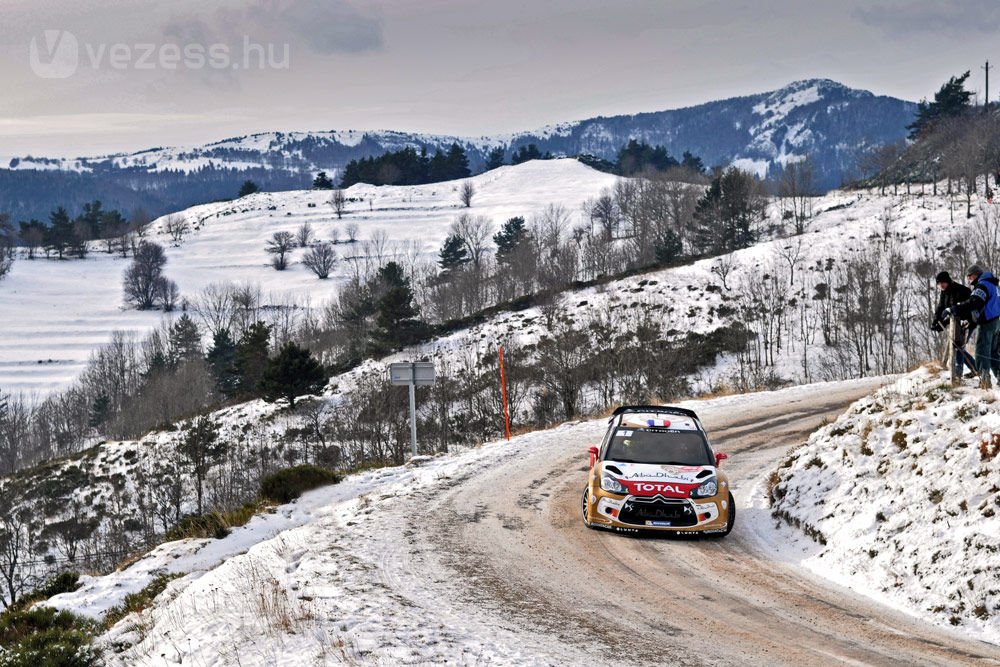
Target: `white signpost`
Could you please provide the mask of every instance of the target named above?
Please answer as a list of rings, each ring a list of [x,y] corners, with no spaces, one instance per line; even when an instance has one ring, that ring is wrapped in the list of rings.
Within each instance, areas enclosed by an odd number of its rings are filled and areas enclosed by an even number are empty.
[[[390,380],[392,385],[407,385],[409,389],[410,415],[411,421],[411,441],[413,457],[417,455],[415,386],[432,386],[436,380],[434,364],[430,362],[399,362],[390,364]]]

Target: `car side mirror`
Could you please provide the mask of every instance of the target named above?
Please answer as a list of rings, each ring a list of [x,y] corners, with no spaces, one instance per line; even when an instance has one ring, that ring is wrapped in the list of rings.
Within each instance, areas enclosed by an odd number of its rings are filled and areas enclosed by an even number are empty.
[[[728,459],[728,455],[724,453],[717,453],[715,457],[716,459],[716,467],[720,467],[721,461]]]
[[[599,455],[599,450],[597,446],[592,446],[588,449],[589,459],[589,466],[591,469],[594,465]]]

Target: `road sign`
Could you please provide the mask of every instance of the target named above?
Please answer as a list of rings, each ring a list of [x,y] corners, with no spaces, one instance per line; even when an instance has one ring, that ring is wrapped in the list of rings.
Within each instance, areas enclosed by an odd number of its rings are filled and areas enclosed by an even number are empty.
[[[413,456],[417,456],[415,387],[433,385],[435,381],[435,371],[433,362],[398,362],[390,364],[390,381],[392,385],[405,385],[409,387],[410,416],[411,420],[411,441]]]
[[[390,364],[390,376],[391,384],[396,385],[405,385],[414,384],[417,386],[426,386],[433,385],[436,379],[435,370],[433,362],[401,362]]]

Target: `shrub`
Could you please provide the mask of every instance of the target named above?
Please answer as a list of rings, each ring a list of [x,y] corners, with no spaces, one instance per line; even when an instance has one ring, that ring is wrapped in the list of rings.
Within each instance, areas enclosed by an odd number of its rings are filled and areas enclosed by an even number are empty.
[[[19,598],[10,611],[25,609],[34,603],[45,600],[62,593],[76,591],[79,587],[79,572],[63,572],[48,580],[39,588]]]
[[[299,497],[304,492],[323,486],[338,483],[341,476],[330,470],[312,465],[301,465],[278,471],[264,478],[261,487],[261,494],[264,498],[279,503],[287,503]]]
[[[38,607],[29,610],[11,609],[0,615],[0,667],[91,667],[99,664],[100,653],[91,646],[91,636],[95,627],[93,622],[68,612],[44,607]]]
[[[267,506],[266,502],[259,500],[244,505],[234,510],[223,512],[209,512],[202,515],[189,516],[184,518],[166,534],[166,541],[193,538],[208,538],[221,539],[227,536],[232,528],[245,525],[252,517]]]

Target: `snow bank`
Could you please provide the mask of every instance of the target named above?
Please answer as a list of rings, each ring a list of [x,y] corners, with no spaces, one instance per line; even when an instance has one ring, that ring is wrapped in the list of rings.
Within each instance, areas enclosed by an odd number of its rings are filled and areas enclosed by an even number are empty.
[[[1000,422],[995,393],[966,386],[953,389],[945,375],[924,368],[860,401],[834,423],[816,432],[804,446],[796,450],[755,492],[754,506],[766,510],[770,499],[773,516],[780,520],[777,535],[769,536],[773,546],[811,571],[889,605],[945,627],[957,626],[963,633],[993,642],[1000,641]]]

